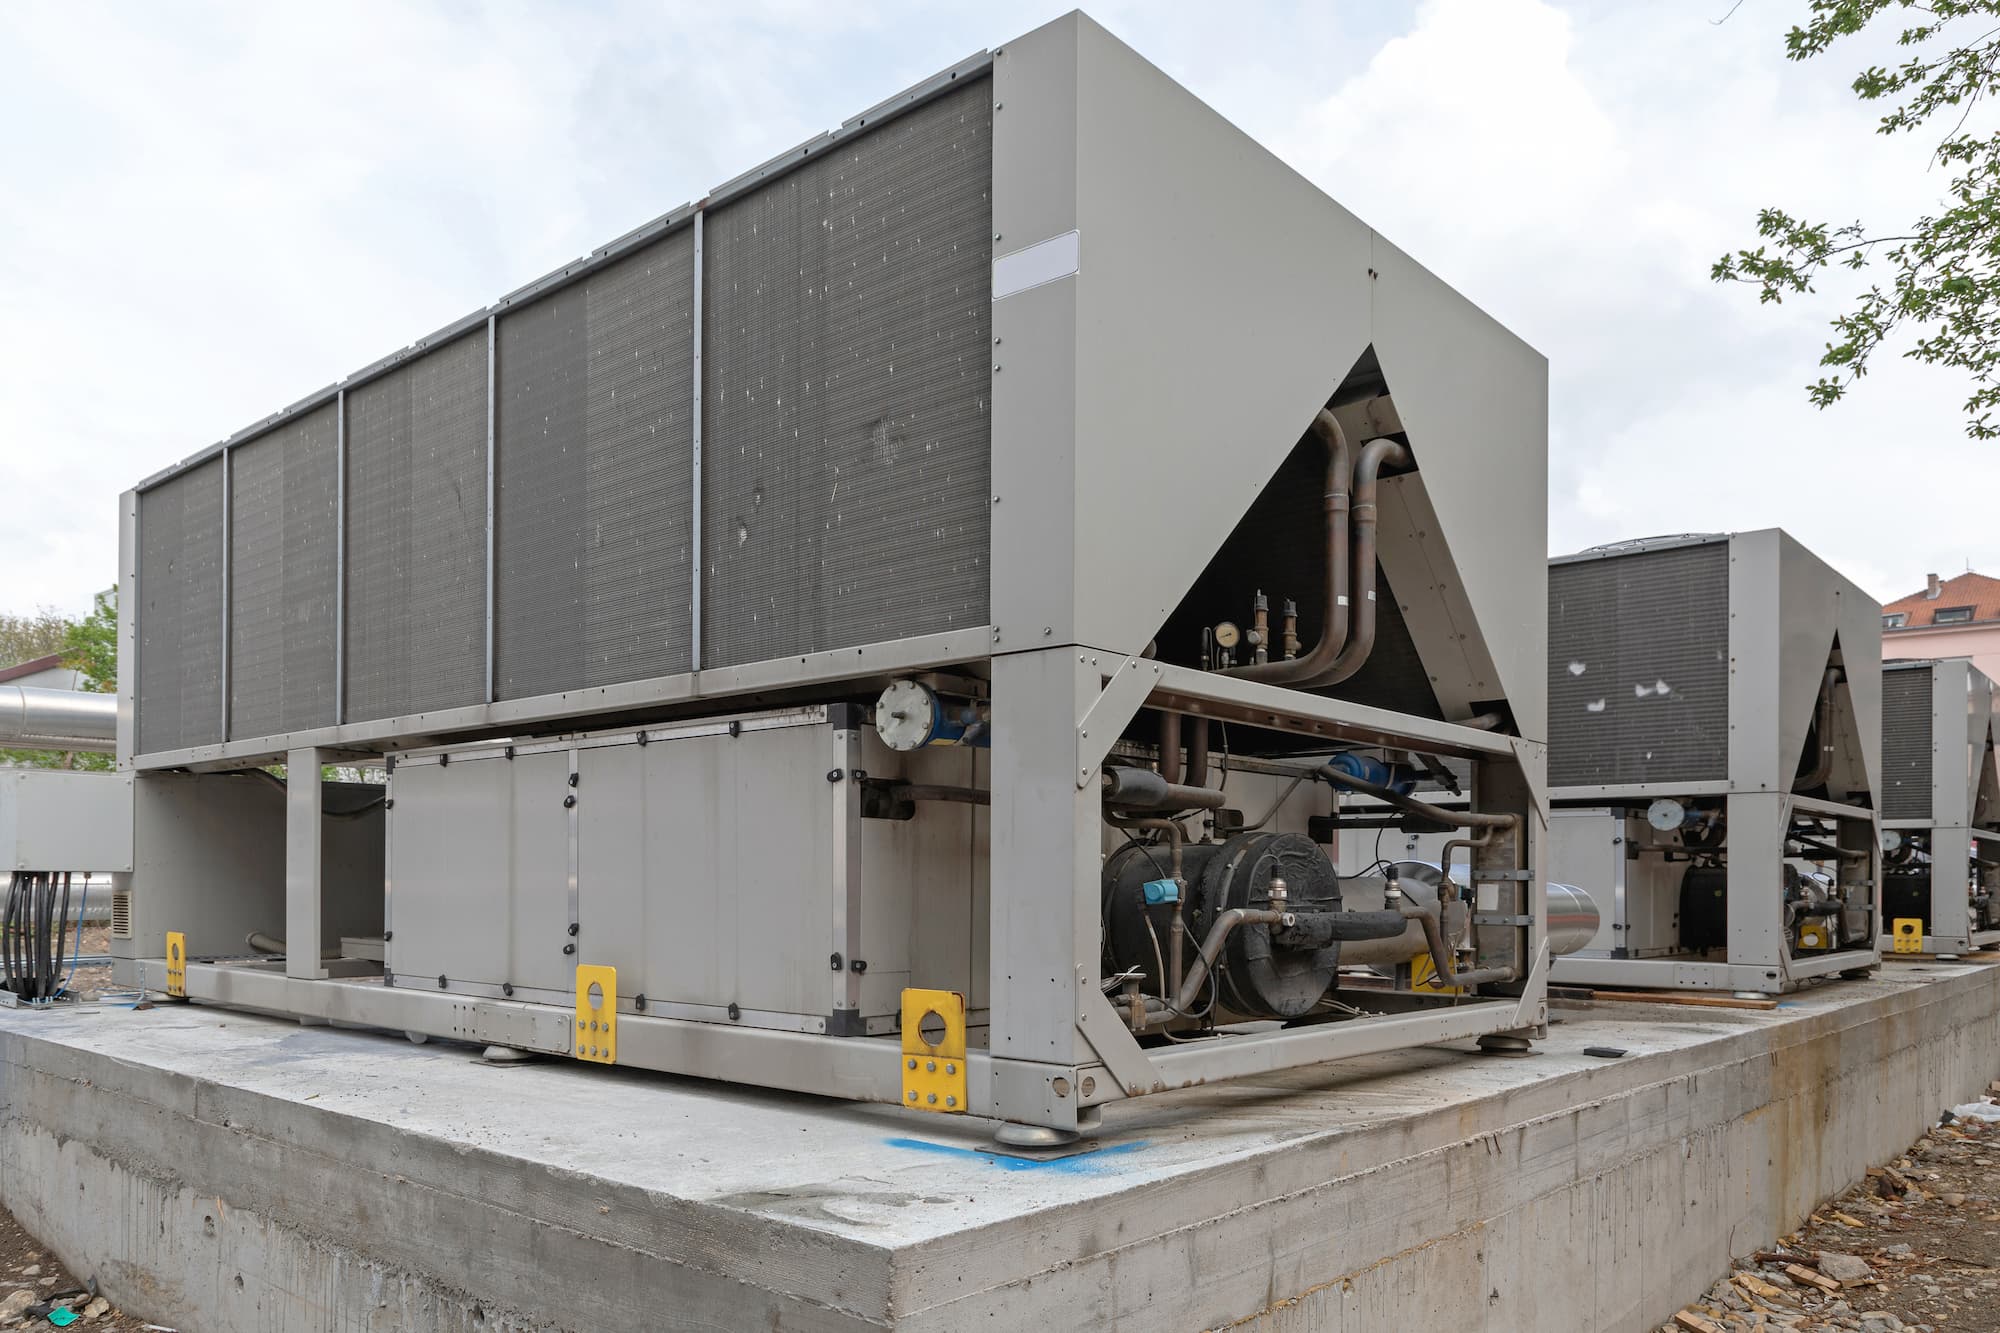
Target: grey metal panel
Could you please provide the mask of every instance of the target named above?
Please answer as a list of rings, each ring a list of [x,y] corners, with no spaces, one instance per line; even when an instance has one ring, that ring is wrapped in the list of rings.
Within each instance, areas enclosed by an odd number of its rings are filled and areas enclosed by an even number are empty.
[[[690,668],[693,237],[684,229],[498,320],[495,695],[509,699],[672,674]]]
[[[396,801],[388,829],[389,872],[395,891],[395,931],[388,950],[389,965],[401,984],[449,989],[452,984],[512,985],[564,993],[572,989],[576,956],[563,953],[567,935],[568,816],[563,801],[569,793],[567,752],[556,750],[513,757],[464,758],[446,765],[399,765],[391,784]]]
[[[338,458],[337,405],[328,403],[232,450],[229,543],[230,734],[251,737],[328,725],[336,721],[334,697]]]
[[[139,496],[137,752],[149,753],[220,742],[222,738],[222,621],[223,464],[220,456],[172,478]]]
[[[470,335],[418,357],[347,395],[346,722],[360,722],[477,703],[483,694],[484,472],[486,365],[485,339]]]
[[[870,132],[828,147],[797,170],[712,211],[704,222],[703,666],[731,665],[986,623],[988,588],[991,83],[982,77]]]
[[[1933,747],[1933,667],[1928,665],[1883,671],[1883,772],[1880,810],[1884,819],[1919,819],[1931,816],[1934,754]]]
[[[1723,779],[1727,775],[1729,732],[1729,545],[1718,542],[1557,563],[1548,568],[1548,695],[1550,707],[1550,782],[1557,787],[1615,783]]]

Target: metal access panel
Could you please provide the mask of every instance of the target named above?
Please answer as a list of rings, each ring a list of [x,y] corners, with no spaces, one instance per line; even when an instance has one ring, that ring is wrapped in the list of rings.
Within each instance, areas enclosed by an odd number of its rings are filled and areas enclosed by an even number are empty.
[[[0,770],[0,870],[24,871],[129,872],[132,868],[132,775],[128,773],[34,769]]]
[[[985,807],[969,800],[886,806],[891,783],[915,781],[980,793],[984,755],[976,749],[902,755],[886,749],[853,709],[840,716],[815,706],[644,731],[585,736],[545,746],[446,750],[409,757],[396,765],[390,843],[393,931],[387,958],[397,986],[556,1001],[578,963],[616,968],[620,1005],[629,1012],[837,1035],[891,1031],[906,986],[957,990],[984,1008],[987,836]]]

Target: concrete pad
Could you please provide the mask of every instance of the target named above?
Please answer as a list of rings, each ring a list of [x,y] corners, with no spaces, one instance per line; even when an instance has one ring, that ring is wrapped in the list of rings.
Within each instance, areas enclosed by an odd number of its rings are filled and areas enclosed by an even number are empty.
[[[0,1197],[79,1274],[96,1274],[113,1300],[171,1326],[211,1330],[444,1328],[1161,1329],[1377,1330],[1422,1320],[1475,1329],[1651,1329],[1701,1291],[1738,1255],[1768,1242],[2000,1074],[2000,968],[1932,963],[1815,989],[1766,1012],[1623,1004],[1559,1009],[1551,1037],[1526,1058],[1484,1057],[1460,1047],[1418,1049],[1111,1106],[1094,1152],[1030,1163],[988,1152],[987,1124],[563,1062],[482,1065],[473,1049],[187,1006],[0,1013]],[[1587,1045],[1627,1048],[1617,1061],[1584,1056]]]

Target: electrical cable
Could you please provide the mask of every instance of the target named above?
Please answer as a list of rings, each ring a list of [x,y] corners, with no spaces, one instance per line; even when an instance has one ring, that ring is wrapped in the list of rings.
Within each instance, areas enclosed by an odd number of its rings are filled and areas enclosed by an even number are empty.
[[[72,950],[69,971],[58,994],[68,994],[74,979],[81,952],[81,937],[88,898],[88,882],[87,877],[78,905],[75,944]]]

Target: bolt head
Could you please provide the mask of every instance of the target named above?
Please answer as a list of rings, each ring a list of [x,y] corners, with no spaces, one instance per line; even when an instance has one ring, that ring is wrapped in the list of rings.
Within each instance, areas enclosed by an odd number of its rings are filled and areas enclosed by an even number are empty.
[[[937,1101],[937,1095],[934,1093],[927,1095],[927,1103],[930,1104],[935,1105]]]
[[[948,1095],[946,1099],[946,1105],[956,1107],[956,1099],[955,1095]]]
[[[912,1090],[909,1090],[906,1095],[907,1100],[913,1102],[917,1100],[918,1095],[916,1091]]]

